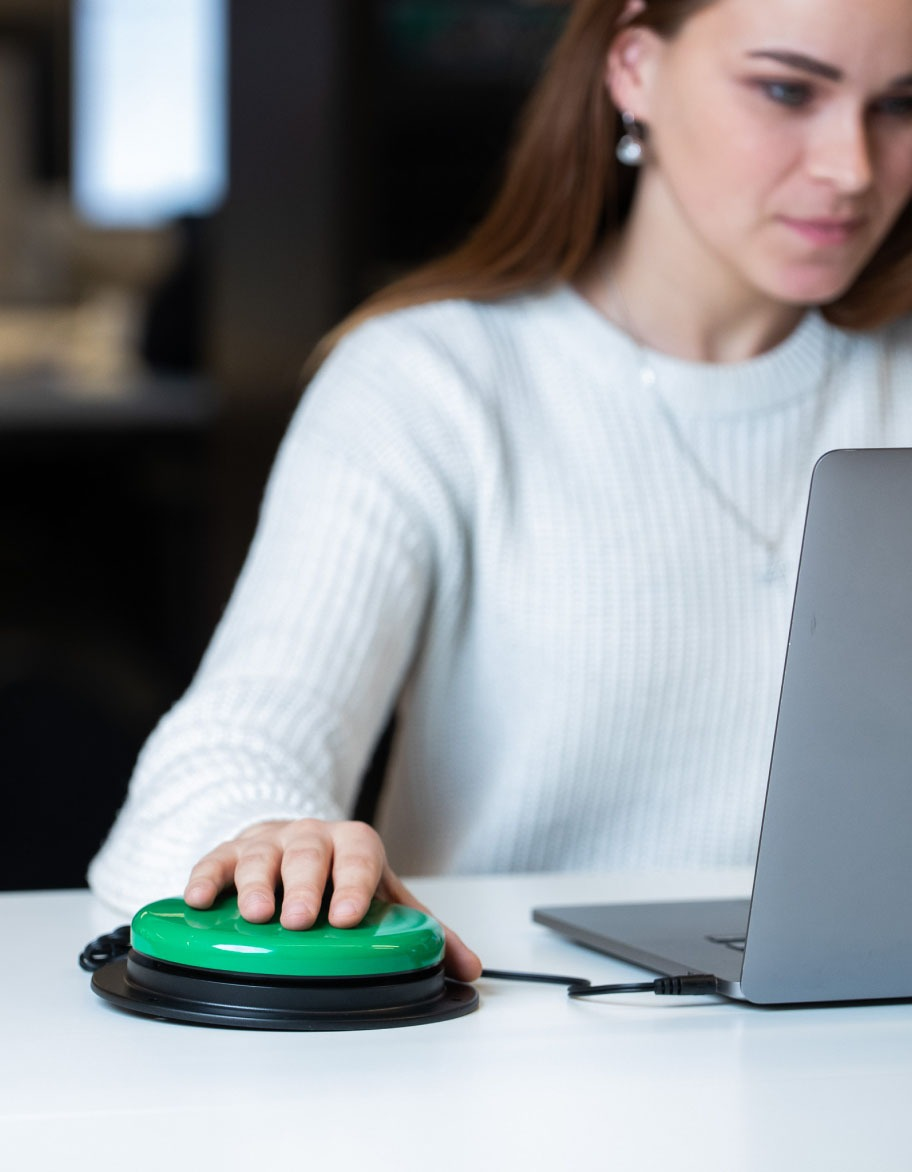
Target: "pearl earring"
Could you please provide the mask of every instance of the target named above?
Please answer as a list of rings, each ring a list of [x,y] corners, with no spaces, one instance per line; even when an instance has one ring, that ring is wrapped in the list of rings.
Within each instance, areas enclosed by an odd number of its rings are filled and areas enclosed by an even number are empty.
[[[631,112],[625,110],[620,114],[625,130],[616,147],[616,158],[623,165],[636,168],[642,165],[645,158],[646,144],[644,140],[644,129]]]

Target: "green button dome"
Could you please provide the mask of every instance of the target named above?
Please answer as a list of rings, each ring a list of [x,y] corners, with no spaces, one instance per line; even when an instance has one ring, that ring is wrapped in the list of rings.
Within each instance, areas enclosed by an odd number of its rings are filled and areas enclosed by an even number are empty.
[[[178,898],[162,900],[143,907],[132,920],[131,943],[136,952],[160,961],[206,969],[255,975],[312,978],[354,977],[386,975],[432,967],[444,958],[444,934],[440,925],[427,914],[405,906],[374,900],[362,922],[355,928],[341,929],[329,925],[324,911],[313,928],[297,932],[282,927],[277,916],[265,924],[253,924],[240,917],[236,895],[221,897],[211,909],[195,910]]]

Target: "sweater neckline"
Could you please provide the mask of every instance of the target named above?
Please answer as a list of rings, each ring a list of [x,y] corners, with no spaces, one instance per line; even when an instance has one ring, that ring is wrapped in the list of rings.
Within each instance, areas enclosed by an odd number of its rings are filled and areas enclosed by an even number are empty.
[[[809,310],[789,336],[777,346],[757,357],[733,363],[710,363],[681,359],[640,346],[602,314],[569,284],[564,283],[551,290],[550,297],[563,338],[571,344],[578,360],[587,366],[601,382],[617,387],[619,374],[627,386],[638,393],[642,391],[638,375],[644,357],[657,376],[657,390],[676,413],[721,415],[770,410],[818,392],[825,369],[836,366],[842,335],[815,310]],[[622,368],[609,360],[612,353],[624,364]]]

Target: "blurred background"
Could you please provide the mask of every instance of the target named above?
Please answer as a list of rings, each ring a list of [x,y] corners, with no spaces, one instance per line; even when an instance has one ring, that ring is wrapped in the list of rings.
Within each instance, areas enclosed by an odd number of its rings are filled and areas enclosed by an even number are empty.
[[[123,797],[137,751],[156,721],[188,684],[250,543],[271,458],[301,391],[299,370],[319,337],[372,289],[457,241],[480,215],[495,187],[516,116],[566,16],[562,0],[0,0],[0,787],[0,889],[78,886]]]

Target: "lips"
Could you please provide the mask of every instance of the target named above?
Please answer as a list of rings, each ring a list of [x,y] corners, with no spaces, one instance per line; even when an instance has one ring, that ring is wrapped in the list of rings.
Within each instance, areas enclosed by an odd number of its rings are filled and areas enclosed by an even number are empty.
[[[857,236],[865,223],[864,217],[842,218],[827,217],[819,218],[793,217],[783,216],[780,221],[788,228],[810,243],[818,247],[837,247],[848,243]]]

